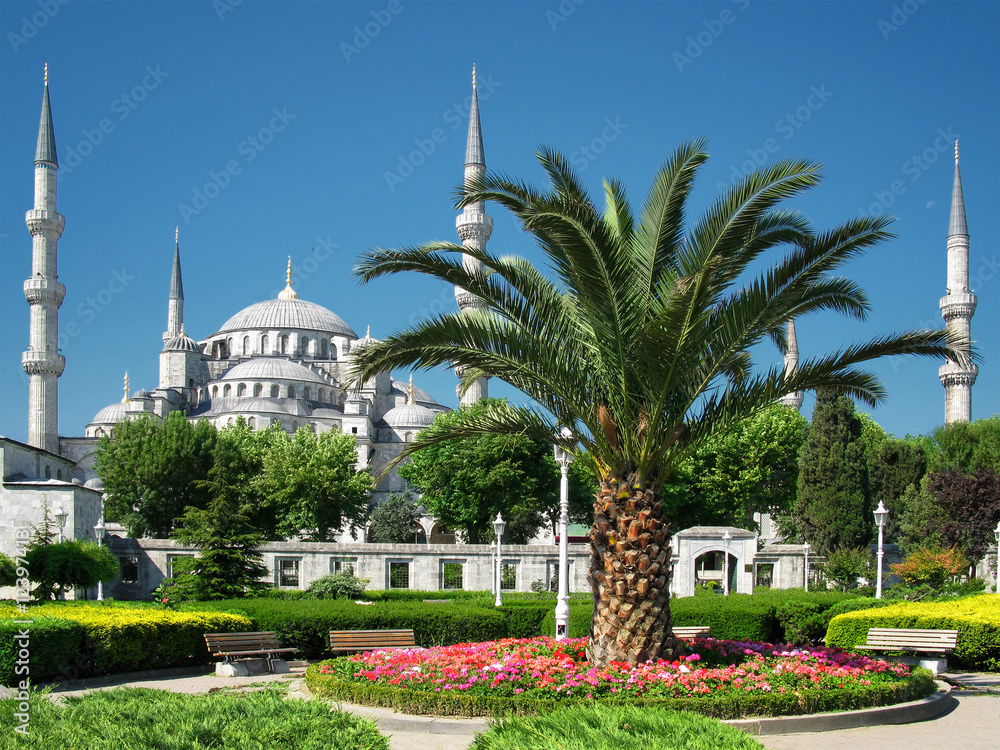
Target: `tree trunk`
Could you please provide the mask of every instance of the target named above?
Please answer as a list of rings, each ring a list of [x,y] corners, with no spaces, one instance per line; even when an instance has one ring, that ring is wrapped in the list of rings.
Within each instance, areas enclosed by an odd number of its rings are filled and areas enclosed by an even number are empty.
[[[592,552],[589,576],[594,597],[594,612],[587,651],[590,662],[603,665],[615,660],[632,664],[659,659],[674,659],[677,642],[673,636],[669,605],[671,572],[670,525],[664,520],[662,502],[653,491],[624,482],[603,482],[595,503],[595,521],[591,532]]]

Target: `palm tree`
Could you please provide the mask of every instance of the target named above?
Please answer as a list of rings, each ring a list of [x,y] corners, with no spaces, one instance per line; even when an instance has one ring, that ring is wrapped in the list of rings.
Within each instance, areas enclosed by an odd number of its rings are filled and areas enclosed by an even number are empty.
[[[867,248],[891,237],[886,217],[856,218],[829,232],[815,233],[804,216],[777,204],[819,183],[818,164],[789,160],[754,172],[717,199],[701,219],[687,227],[686,210],[697,170],[707,159],[703,140],[682,145],[659,170],[637,219],[620,182],[604,181],[604,211],[596,207],[563,156],[546,148],[537,155],[551,182],[548,193],[491,173],[466,185],[457,207],[489,199],[510,210],[537,241],[550,267],[548,276],[525,259],[438,242],[414,248],[372,250],[362,256],[355,271],[365,281],[401,271],[418,271],[474,293],[484,304],[481,308],[437,316],[356,353],[354,377],[357,383],[390,368],[456,366],[466,387],[485,375],[498,378],[523,391],[534,403],[523,407],[500,402],[444,432],[421,433],[401,458],[432,442],[485,433],[515,433],[556,442],[588,459],[600,483],[595,505],[590,574],[595,606],[587,654],[594,663],[635,662],[669,657],[674,650],[669,604],[671,522],[658,495],[665,479],[701,444],[791,392],[829,387],[873,405],[886,395],[880,382],[857,365],[890,354],[946,355],[950,351],[944,330],[885,335],[802,363],[792,375],[777,367],[754,369],[749,350],[767,337],[785,351],[784,322],[816,311],[834,310],[863,320],[869,307],[864,292],[853,281],[829,274]],[[764,252],[776,251],[779,257],[759,271]],[[555,437],[563,426],[572,430],[575,440]],[[463,266],[463,253],[480,262]]]

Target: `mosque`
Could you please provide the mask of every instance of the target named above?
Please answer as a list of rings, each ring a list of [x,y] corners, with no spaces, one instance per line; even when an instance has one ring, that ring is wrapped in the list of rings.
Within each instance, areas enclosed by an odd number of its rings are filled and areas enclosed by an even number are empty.
[[[29,379],[28,444],[0,436],[0,553],[17,554],[18,531],[40,522],[42,503],[62,509],[67,539],[92,539],[101,514],[103,486],[93,469],[98,442],[122,420],[148,414],[160,420],[181,409],[192,420],[206,419],[221,428],[242,417],[257,430],[276,425],[289,432],[305,427],[321,433],[333,429],[355,436],[359,468],[371,468],[376,474],[422,429],[446,408],[411,383],[401,383],[385,372],[352,391],[345,386],[354,353],[374,340],[368,331],[362,338],[334,312],[299,297],[293,288],[289,258],[286,285],[276,298],[250,305],[227,320],[217,330],[199,341],[186,334],[179,236],[175,236],[173,264],[167,300],[167,325],[159,358],[159,383],[155,389],[130,392],[127,375],[122,401],[99,409],[81,437],[61,437],[57,431],[58,380],[66,364],[57,347],[58,311],[67,289],[57,277],[57,245],[65,224],[56,207],[58,162],[46,72],[35,160],[34,206],[25,216],[32,239],[32,272],[22,286],[30,309],[30,343],[21,360]],[[948,327],[968,335],[977,299],[969,288],[969,241],[956,143],[954,183],[947,248],[947,294],[939,303]],[[945,423],[971,420],[971,389],[978,373],[974,364],[949,361],[940,367],[939,377],[945,389]],[[465,247],[484,249],[494,226],[482,203],[468,205],[455,221],[458,234]],[[474,71],[464,172],[466,179],[486,172]],[[373,493],[374,503],[406,485],[394,471],[386,476]],[[799,362],[793,321],[789,321],[785,371],[793,372]],[[460,394],[463,405],[487,397],[488,383],[485,377]],[[456,301],[463,312],[483,303],[464,289],[456,289]],[[783,401],[800,409],[803,394],[790,394]],[[465,264],[478,262],[466,255]]]

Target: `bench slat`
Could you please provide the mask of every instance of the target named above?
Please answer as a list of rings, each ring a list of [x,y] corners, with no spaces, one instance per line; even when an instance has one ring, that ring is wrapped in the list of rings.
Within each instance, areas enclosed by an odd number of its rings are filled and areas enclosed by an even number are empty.
[[[676,637],[684,639],[696,639],[710,636],[710,626],[682,626],[673,628],[673,633]]]
[[[957,646],[958,630],[888,628],[870,628],[867,634],[867,643],[854,647],[859,650],[882,651],[905,651],[919,653],[938,653],[942,654],[954,650]]]
[[[330,631],[329,635],[331,652],[362,651],[416,647],[413,630],[403,629],[394,629],[392,630],[365,630],[343,631]]]

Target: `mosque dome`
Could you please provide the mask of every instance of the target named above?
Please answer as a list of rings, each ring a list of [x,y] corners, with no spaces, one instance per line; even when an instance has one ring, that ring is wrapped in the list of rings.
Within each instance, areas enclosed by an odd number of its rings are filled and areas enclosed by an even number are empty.
[[[361,338],[354,342],[351,347],[351,351],[357,351],[360,347],[375,343],[380,343],[382,341],[371,336],[370,327],[369,326],[364,337]]]
[[[200,345],[187,335],[182,333],[181,335],[168,340],[165,345],[163,351],[184,351],[196,353],[202,353]]]
[[[144,389],[140,389],[131,395],[132,400],[147,399],[152,399],[152,394],[148,390]]]
[[[87,480],[83,485],[83,486],[94,490],[103,492],[105,489],[105,484],[100,477],[95,477]]]
[[[397,393],[406,396],[410,391],[408,390],[412,387],[413,400],[419,404],[437,404],[437,401],[425,391],[415,386],[411,386],[404,382],[391,379],[391,388]]]
[[[352,339],[358,338],[352,328],[333,312],[317,304],[296,298],[279,298],[256,303],[240,311],[224,323],[219,333],[239,332],[249,330],[305,330],[345,336]]]
[[[410,403],[393,408],[384,414],[383,419],[392,428],[409,428],[422,429],[431,425],[436,417],[435,413],[426,407],[413,403]]]
[[[127,414],[127,404],[124,402],[118,402],[102,408],[95,416],[90,424],[114,424],[126,418]]]
[[[248,361],[240,363],[226,371],[220,379],[224,381],[235,380],[293,380],[327,386],[332,385],[329,381],[310,368],[287,359],[274,357],[262,357],[258,356]]]

